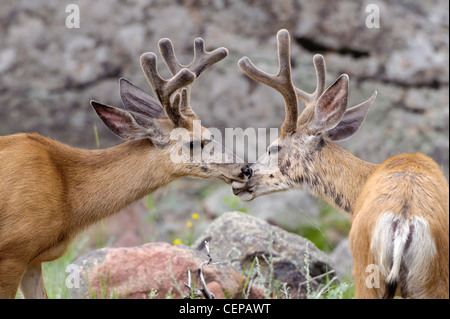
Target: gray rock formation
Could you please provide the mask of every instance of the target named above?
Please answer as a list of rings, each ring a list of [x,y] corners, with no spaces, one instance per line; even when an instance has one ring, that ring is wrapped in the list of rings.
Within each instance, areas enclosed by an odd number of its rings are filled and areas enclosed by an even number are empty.
[[[378,90],[378,97],[360,133],[344,144],[349,150],[369,161],[380,162],[389,156],[403,152],[423,152],[431,156],[441,165],[448,177],[449,77],[448,2],[442,0],[417,2],[401,1],[377,1],[380,13],[380,28],[368,28],[366,24],[368,3],[349,1],[338,2],[293,0],[271,1],[185,1],[179,2],[156,0],[124,2],[110,1],[95,2],[84,0],[74,1],[80,7],[80,29],[69,29],[65,27],[66,3],[41,0],[22,2],[3,0],[0,5],[0,128],[0,135],[22,131],[36,131],[73,145],[95,147],[93,124],[98,126],[102,148],[119,141],[103,127],[89,105],[91,98],[119,107],[118,78],[123,76],[145,89],[149,89],[139,66],[140,53],[157,50],[157,42],[162,36],[171,38],[182,62],[187,63],[192,57],[192,45],[194,37],[203,36],[208,48],[226,46],[231,56],[206,72],[193,87],[193,105],[206,127],[279,128],[284,117],[281,97],[271,89],[249,80],[237,67],[237,60],[246,54],[259,66],[268,71],[276,71],[276,52],[275,33],[281,28],[287,28],[293,37],[292,52],[293,72],[296,85],[310,91],[314,87],[312,58],[314,53],[325,54],[330,84],[340,73],[349,73],[351,81],[349,104],[356,104],[368,97],[374,90]],[[163,75],[168,76],[160,58],[160,70]]]
[[[192,245],[198,249],[202,249],[205,240],[209,242],[211,251],[214,251],[217,259],[227,261],[240,272],[244,272],[250,277],[249,271],[257,256],[260,269],[260,276],[256,282],[265,286],[267,296],[272,296],[278,293],[276,284],[286,283],[289,288],[291,297],[302,298],[307,295],[307,283],[317,289],[318,284],[325,282],[326,276],[320,276],[329,273],[329,278],[334,277],[334,269],[326,255],[316,248],[309,240],[288,232],[276,226],[271,225],[261,219],[237,212],[230,212],[224,214],[214,221],[210,225]],[[321,277],[317,281],[312,278]],[[252,270],[254,276],[256,271]]]

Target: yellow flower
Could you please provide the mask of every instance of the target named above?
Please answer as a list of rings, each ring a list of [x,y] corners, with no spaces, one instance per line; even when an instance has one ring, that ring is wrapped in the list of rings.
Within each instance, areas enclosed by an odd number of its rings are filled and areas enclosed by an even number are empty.
[[[173,245],[177,245],[182,244],[182,239],[178,238],[177,238],[173,240]]]
[[[197,213],[193,213],[191,216],[192,219],[195,220],[199,219],[199,215]]]
[[[189,228],[193,226],[193,223],[191,221],[187,221],[186,224],[187,227]]]

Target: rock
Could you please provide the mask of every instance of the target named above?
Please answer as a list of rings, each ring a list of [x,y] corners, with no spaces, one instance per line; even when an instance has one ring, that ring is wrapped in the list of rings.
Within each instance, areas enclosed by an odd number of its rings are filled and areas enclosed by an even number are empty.
[[[334,266],[337,274],[339,278],[346,279],[351,279],[352,277],[351,273],[353,266],[353,260],[348,238],[341,240],[341,241],[329,255],[330,260]]]
[[[156,298],[180,298],[188,294],[189,290],[182,284],[188,281],[188,268],[192,273],[192,281],[197,289],[201,288],[197,278],[196,271],[202,262],[208,260],[206,253],[182,245],[174,246],[167,243],[158,242],[145,244],[140,246],[125,248],[101,248],[77,259],[71,266],[80,276],[79,287],[70,288],[70,296],[74,298],[109,298],[113,297],[122,298],[147,299],[152,291],[157,293]],[[203,267],[203,272],[208,289],[218,298],[242,298],[242,284],[246,279],[230,265],[208,265]],[[262,298],[262,291],[254,287],[250,293],[250,298]]]
[[[151,93],[140,68],[139,55],[147,51],[158,51],[157,43],[162,36],[171,38],[181,62],[188,63],[192,58],[192,42],[198,35],[204,38],[208,49],[225,45],[231,54],[202,75],[195,83],[192,92],[192,103],[206,127],[229,128],[279,128],[284,118],[281,96],[278,92],[249,80],[237,66],[238,59],[247,54],[257,66],[269,72],[276,72],[276,32],[281,28],[288,28],[292,37],[293,74],[295,85],[308,91],[314,90],[313,54],[320,53],[326,57],[329,84],[342,73],[350,74],[349,105],[354,105],[369,97],[374,90],[378,90],[378,97],[362,129],[344,145],[357,155],[376,163],[400,152],[423,152],[431,156],[442,166],[447,178],[449,173],[448,112],[449,98],[448,1],[415,2],[395,1],[376,3],[380,10],[380,28],[368,28],[365,23],[368,3],[345,0],[339,2],[294,0],[246,2],[238,1],[138,1],[133,3],[114,1],[107,5],[86,0],[79,0],[81,24],[79,29],[68,29],[64,27],[65,3],[37,0],[31,3],[2,0],[0,18],[5,24],[0,30],[0,70],[4,72],[0,78],[0,135],[22,131],[35,131],[75,146],[96,147],[92,126],[97,124],[102,148],[118,143],[118,139],[101,124],[89,105],[91,98],[116,106],[121,106],[117,80],[122,76]],[[160,58],[158,66],[163,76],[169,76]]]
[[[285,283],[289,289],[287,297],[294,298],[305,298],[309,286],[313,291],[326,281],[324,274],[328,273],[330,278],[334,277],[334,267],[329,259],[308,240],[288,232],[259,219],[240,212],[227,212],[211,223],[195,242],[191,248],[183,245],[173,246],[163,242],[145,244],[140,246],[121,248],[105,248],[99,249],[77,259],[72,265],[80,276],[79,286],[70,289],[70,296],[74,298],[148,298],[151,291],[156,291],[158,299],[170,297],[180,298],[188,293],[183,284],[188,281],[186,272],[190,269],[197,289],[201,288],[196,276],[196,270],[202,262],[208,260],[204,247],[205,240],[210,243],[210,251],[212,260],[221,262],[217,265],[206,265],[203,270],[207,287],[219,298],[261,298],[286,297],[281,292],[281,287]],[[249,276],[249,283],[245,285],[247,281],[244,276]],[[256,256],[259,264],[254,264]]]
[[[304,298],[307,292],[307,282],[309,278],[310,285],[315,288],[322,282],[325,276],[316,281],[310,279],[329,272],[329,278],[333,277],[333,267],[326,255],[315,247],[309,240],[288,232],[276,226],[271,225],[260,219],[238,212],[227,212],[214,221],[210,225],[192,245],[198,249],[202,249],[205,240],[209,242],[211,251],[215,252],[219,260],[229,261],[231,266],[251,277],[249,269],[257,256],[261,275],[258,279],[258,284],[264,286],[266,296],[272,296],[279,293],[276,283],[280,284],[286,283],[290,290],[290,296],[294,298]],[[308,275],[305,267],[309,269]]]

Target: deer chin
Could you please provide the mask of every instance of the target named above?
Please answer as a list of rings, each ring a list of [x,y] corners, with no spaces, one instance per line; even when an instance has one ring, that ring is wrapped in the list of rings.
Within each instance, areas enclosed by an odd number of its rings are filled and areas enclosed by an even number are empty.
[[[246,191],[239,193],[238,198],[243,201],[246,202],[248,202],[254,199],[255,197],[253,193],[251,192]]]
[[[247,188],[245,183],[234,182],[232,185],[233,189],[233,193],[241,200],[247,202],[252,200],[255,198],[254,189],[255,185],[248,187]]]

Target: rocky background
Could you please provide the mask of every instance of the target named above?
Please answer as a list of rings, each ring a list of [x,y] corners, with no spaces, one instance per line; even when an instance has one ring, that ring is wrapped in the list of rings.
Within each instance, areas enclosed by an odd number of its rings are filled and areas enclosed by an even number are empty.
[[[192,44],[195,37],[204,37],[208,49],[224,46],[229,49],[229,56],[203,74],[195,83],[192,93],[192,105],[206,127],[231,128],[279,128],[284,118],[281,96],[271,88],[250,81],[237,66],[237,61],[244,55],[249,56],[256,65],[270,72],[276,72],[276,32],[281,28],[289,29],[292,38],[291,53],[295,85],[307,91],[314,91],[315,81],[312,57],[315,53],[323,54],[327,63],[328,85],[344,72],[350,75],[349,107],[369,98],[374,90],[378,91],[377,99],[360,131],[342,145],[354,154],[370,162],[379,163],[388,157],[403,152],[424,152],[439,162],[448,179],[449,173],[449,6],[446,0],[423,1],[350,1],[262,0],[244,1],[222,0],[188,0],[174,1],[152,0],[118,1],[111,0],[95,1],[82,0],[62,1],[35,0],[31,1],[1,0],[0,8],[0,135],[22,132],[37,132],[73,146],[96,148],[94,124],[98,130],[100,147],[109,147],[121,141],[105,128],[88,103],[92,99],[116,106],[121,106],[117,79],[124,77],[150,92],[139,65],[139,56],[146,51],[157,51],[158,40],[163,37],[171,38],[181,62],[188,63],[192,58]],[[215,182],[182,179],[132,205],[122,213],[89,230],[89,246],[132,246],[151,241],[172,241],[180,237],[185,244],[192,244],[211,222],[226,211],[237,210],[251,214],[290,231],[307,235],[306,228],[315,228],[313,222],[324,227],[329,250],[340,248],[339,255],[343,255],[347,225],[337,230],[328,226],[346,224],[337,217],[331,217],[322,203],[301,192],[288,192],[262,197],[251,203],[241,203],[233,196],[228,186]],[[72,2],[80,7],[80,28],[67,29],[66,24],[66,6]],[[367,28],[366,20],[370,13],[365,11],[369,4],[376,4],[380,10],[380,28]],[[159,69],[162,75],[169,76],[160,58]],[[191,221],[192,212],[201,217]]]

